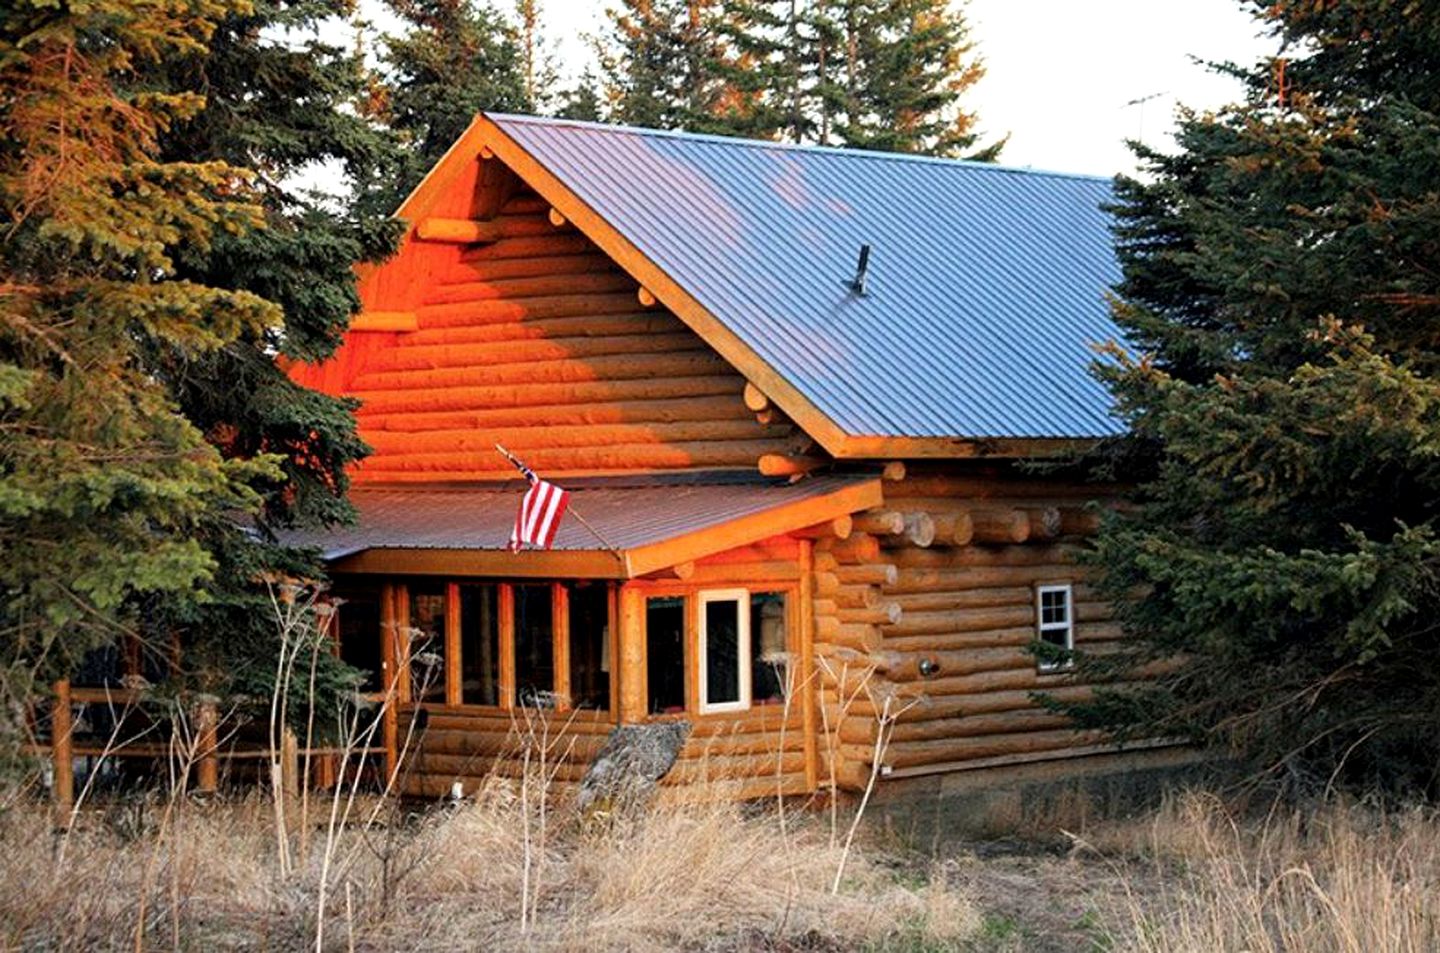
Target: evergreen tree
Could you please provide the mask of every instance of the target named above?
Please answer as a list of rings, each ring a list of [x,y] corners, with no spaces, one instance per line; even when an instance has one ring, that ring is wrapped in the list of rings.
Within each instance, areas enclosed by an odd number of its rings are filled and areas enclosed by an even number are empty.
[[[725,107],[728,90],[722,63],[726,54],[721,23],[721,9],[717,0],[623,0],[620,7],[608,11],[611,33],[600,41],[600,63],[611,108],[609,118],[622,123],[651,128],[714,132],[728,131],[726,124],[717,119]]]
[[[382,113],[388,124],[406,140],[407,148],[397,166],[390,171],[388,185],[373,198],[385,211],[393,211],[481,111],[522,112],[533,107],[540,91],[534,83],[527,86],[527,63],[532,75],[544,80],[544,59],[534,57],[536,33],[530,33],[532,55],[528,60],[517,28],[493,7],[468,0],[386,0],[392,10],[408,24],[405,33],[383,39],[388,100]]]
[[[187,276],[181,259],[213,248],[227,236],[255,235],[265,216],[247,170],[214,158],[168,162],[159,144],[168,131],[194,117],[204,104],[198,93],[136,83],[136,78],[170,57],[201,55],[218,22],[243,6],[226,0],[98,0],[82,5],[23,0],[0,10],[0,204],[6,236],[0,250],[0,551],[1,688],[24,693],[28,680],[68,674],[86,652],[129,632],[143,635],[140,599],[203,600],[219,564],[203,540],[206,526],[259,509],[254,483],[281,477],[276,458],[264,453],[227,461],[210,445],[155,373],[154,349],[201,360],[245,335],[259,335],[281,321],[280,307],[248,290]]]
[[[325,169],[360,187],[377,179],[396,154],[394,143],[351,108],[366,93],[366,73],[358,56],[319,40],[319,30],[348,12],[349,0],[264,0],[219,20],[205,52],[168,57],[158,79],[173,90],[206,89],[207,108],[169,128],[160,138],[161,158],[173,161],[215,160],[252,171],[265,228],[217,237],[208,246],[185,248],[176,255],[176,274],[197,282],[252,293],[280,308],[281,323],[242,333],[226,345],[198,354],[152,342],[152,365],[186,415],[228,459],[278,455],[280,473],[251,484],[264,503],[245,529],[224,513],[207,523],[199,537],[219,566],[205,603],[152,606],[151,620],[189,634],[224,633],[224,639],[186,638],[186,669],[214,684],[220,673],[249,682],[270,677],[275,626],[267,595],[255,582],[264,574],[320,575],[320,567],[304,555],[274,544],[273,528],[325,524],[350,519],[345,468],[368,452],[356,433],[351,403],[297,386],[275,359],[321,361],[333,351],[358,304],[353,265],[389,254],[398,229],[385,215],[351,213],[352,196],[308,195],[293,184],[305,170]]]
[[[822,125],[838,143],[857,148],[953,156],[974,152],[971,158],[994,160],[1004,141],[975,150],[978,139],[975,115],[960,108],[959,99],[985,74],[979,59],[971,56],[973,46],[963,14],[946,0],[820,0],[817,31],[832,51],[825,81],[818,91]]]
[[[1119,181],[1117,236],[1124,276],[1116,316],[1139,352],[1102,368],[1133,431],[1128,460],[1150,467],[1135,509],[1108,520],[1095,552],[1106,592],[1117,598],[1136,651],[1083,663],[1103,675],[1152,659],[1167,658],[1168,674],[1145,689],[1113,688],[1075,711],[1085,720],[1128,734],[1183,734],[1238,750],[1262,767],[1302,777],[1434,786],[1440,746],[1433,728],[1440,705],[1440,671],[1433,663],[1433,619],[1440,608],[1440,544],[1434,535],[1440,489],[1440,383],[1436,380],[1440,317],[1440,191],[1440,12],[1431,5],[1362,0],[1300,5],[1271,0],[1252,4],[1299,58],[1248,70],[1246,100],[1217,113],[1184,115],[1174,156],[1141,149],[1149,177]]]

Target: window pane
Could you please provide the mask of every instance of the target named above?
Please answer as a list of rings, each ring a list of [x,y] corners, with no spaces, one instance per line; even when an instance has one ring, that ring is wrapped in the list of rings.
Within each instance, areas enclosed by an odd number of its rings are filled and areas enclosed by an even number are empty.
[[[445,641],[446,587],[443,582],[427,582],[410,585],[411,669],[411,697],[418,701],[444,702],[445,698]]]
[[[332,594],[339,603],[335,625],[340,657],[345,663],[366,674],[360,685],[360,691],[372,692],[381,690],[381,609],[379,588],[337,587]]]
[[[684,664],[684,636],[685,614],[683,597],[653,597],[646,600],[648,705],[649,713],[683,712],[685,707]]]
[[[460,587],[461,611],[461,672],[462,678],[461,699],[464,704],[500,705],[499,688],[500,658],[498,600],[498,587],[493,584],[478,585],[464,585]]]
[[[786,618],[786,599],[783,593],[752,593],[751,598],[751,622],[750,627],[752,670],[752,700],[754,704],[783,704],[786,685],[787,657]]]
[[[554,673],[553,646],[553,603],[551,586],[547,584],[514,586],[515,617],[516,686],[518,703],[526,706],[553,707]]]
[[[703,602],[706,642],[705,671],[703,675],[706,687],[705,701],[707,705],[734,703],[741,700],[741,685],[739,627],[739,603],[735,600],[723,599]]]
[[[570,690],[572,708],[609,709],[610,670],[609,647],[609,609],[608,586],[602,582],[567,583],[569,610]]]

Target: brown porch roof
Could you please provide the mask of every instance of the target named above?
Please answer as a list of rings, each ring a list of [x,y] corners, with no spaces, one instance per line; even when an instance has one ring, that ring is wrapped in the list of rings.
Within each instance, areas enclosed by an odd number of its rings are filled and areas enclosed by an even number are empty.
[[[873,475],[830,475],[789,483],[746,475],[706,474],[698,475],[576,479],[563,484],[573,494],[571,506],[614,550],[609,549],[572,514],[562,521],[553,550],[510,553],[505,549],[524,487],[523,482],[446,487],[360,488],[350,493],[359,515],[354,526],[282,533],[286,544],[319,548],[335,571],[608,578],[632,578],[878,505],[882,499],[880,479]]]

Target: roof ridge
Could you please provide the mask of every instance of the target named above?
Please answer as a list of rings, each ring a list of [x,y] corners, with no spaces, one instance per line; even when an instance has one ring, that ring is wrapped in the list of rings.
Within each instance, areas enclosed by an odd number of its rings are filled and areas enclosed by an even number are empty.
[[[1040,169],[958,158],[952,158],[846,147],[783,142],[712,133],[700,133],[682,130],[665,130],[646,127],[565,118],[494,112],[484,112],[485,117],[497,122],[572,128],[612,134],[624,134],[710,143],[727,146],[789,152],[813,153],[874,161],[914,163],[964,167],[994,173],[1036,176],[1110,183],[1114,176]]]

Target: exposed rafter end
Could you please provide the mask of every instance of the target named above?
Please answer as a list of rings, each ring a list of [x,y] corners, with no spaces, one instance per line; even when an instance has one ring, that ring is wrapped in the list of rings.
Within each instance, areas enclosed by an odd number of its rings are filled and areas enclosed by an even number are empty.
[[[548,210],[548,220],[554,227],[559,228],[563,227],[567,224],[567,220],[563,213],[552,207]]]
[[[637,298],[639,302],[643,307],[648,308],[654,307],[657,303],[657,298],[651,291],[643,286],[637,290]]]
[[[758,467],[762,475],[771,477],[804,475],[831,462],[827,458],[814,456],[773,454],[764,454],[759,458]]]

